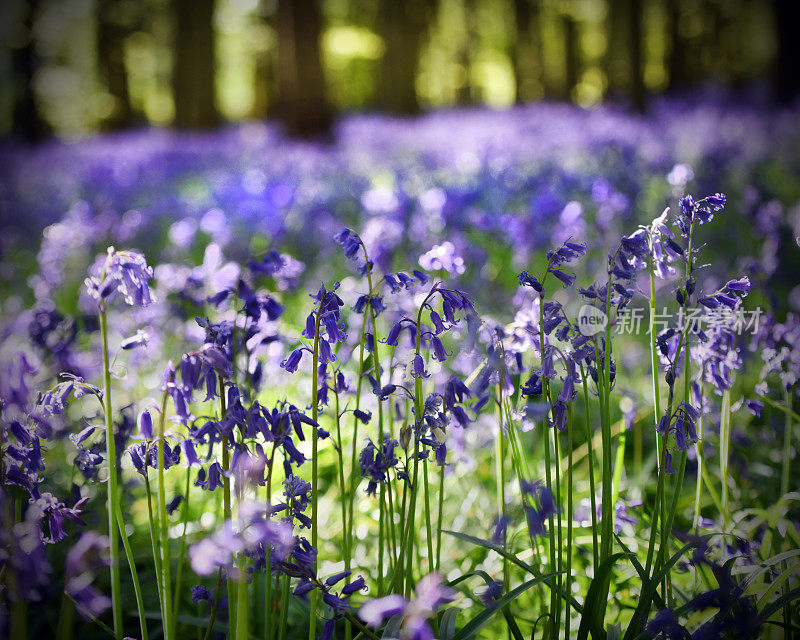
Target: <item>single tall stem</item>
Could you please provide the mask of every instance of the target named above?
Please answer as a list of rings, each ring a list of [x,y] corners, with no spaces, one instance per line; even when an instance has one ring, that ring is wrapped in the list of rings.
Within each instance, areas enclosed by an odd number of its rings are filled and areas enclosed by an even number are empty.
[[[114,633],[116,640],[122,640],[124,635],[122,617],[121,587],[119,561],[119,541],[116,517],[116,508],[119,501],[117,483],[117,460],[115,444],[111,388],[111,377],[109,363],[108,336],[107,318],[105,310],[101,307],[99,315],[101,332],[104,382],[104,396],[103,400],[106,431],[106,456],[108,468],[107,495],[107,507],[109,538],[109,552],[113,623]]]
[[[162,605],[165,618],[163,622],[165,640],[170,640],[174,629],[172,621],[171,574],[171,563],[168,530],[169,523],[166,505],[166,491],[164,477],[165,418],[168,393],[166,388],[162,400],[157,439],[158,437],[158,498],[161,547],[162,593]],[[167,386],[172,382],[167,380]]]
[[[584,401],[585,416],[587,436],[587,453],[589,468],[590,496],[592,531],[593,566],[596,570],[599,566],[599,551],[597,521],[596,489],[594,469],[595,459],[593,441],[593,435],[591,431],[591,424],[589,404],[589,394],[586,373],[581,365],[581,373]]]
[[[311,545],[318,553],[318,494],[319,490],[318,477],[318,431],[317,427],[312,427],[313,431],[312,438],[312,498],[311,502],[312,510]],[[319,349],[321,313],[321,303],[316,314],[315,334],[312,363],[312,419],[316,424],[318,416],[318,385]],[[314,589],[310,594],[309,601],[309,640],[315,640],[316,632],[316,612],[318,596],[318,590]],[[316,558],[313,567],[316,571]]]
[[[183,508],[182,511],[182,530],[176,578],[173,611],[173,638],[175,635],[175,629],[180,609],[180,593],[186,548],[186,537],[188,524],[189,506],[189,496],[191,481],[190,475],[191,467],[187,465]]]
[[[784,388],[784,400],[787,410],[785,413],[784,438],[783,447],[781,485],[781,496],[785,495],[789,490],[791,463],[792,419],[792,398],[790,390]]]

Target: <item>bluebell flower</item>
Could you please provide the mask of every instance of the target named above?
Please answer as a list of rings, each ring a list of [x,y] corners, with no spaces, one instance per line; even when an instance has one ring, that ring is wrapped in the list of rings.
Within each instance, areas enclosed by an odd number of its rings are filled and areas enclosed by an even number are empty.
[[[433,348],[433,358],[440,362],[444,362],[450,354],[446,351],[443,344],[439,338],[435,335],[431,337],[431,341]]]
[[[761,417],[761,413],[764,407],[763,402],[756,400],[749,399],[745,401],[745,404],[750,411],[757,417]]]
[[[552,407],[552,419],[549,425],[563,431],[566,427],[567,409],[567,404],[562,400],[557,400]]]
[[[567,273],[559,269],[548,269],[548,273],[552,273],[555,277],[559,279],[564,286],[564,288],[571,287],[573,282],[575,282],[575,273]]]
[[[183,499],[182,495],[178,494],[166,505],[166,509],[168,514],[172,515],[181,503]]]
[[[132,350],[147,345],[149,338],[148,334],[141,330],[137,330],[136,334],[125,339],[120,344],[120,348],[123,350]]]
[[[532,288],[536,292],[541,294],[543,291],[543,287],[537,278],[530,275],[527,271],[522,271],[518,276],[518,281],[521,286],[527,286]]]
[[[196,604],[200,604],[204,602],[209,602],[211,595],[206,587],[201,585],[194,585],[190,587],[191,598],[192,602]]]
[[[411,376],[414,378],[427,378],[431,375],[426,371],[423,358],[421,354],[416,354],[413,359]]]
[[[494,580],[487,584],[480,596],[481,602],[487,607],[492,607],[497,600],[502,596],[503,590],[502,583]]]
[[[139,430],[140,434],[145,440],[153,440],[153,427],[152,418],[149,411],[145,410],[140,413],[138,420]]]
[[[291,352],[291,353],[286,359],[281,362],[281,366],[285,369],[290,373],[294,373],[296,372],[302,357],[303,348],[298,348]]]
[[[117,252],[113,247],[109,247],[104,263],[98,275],[89,277],[85,281],[85,285],[90,295],[97,300],[101,305],[118,292],[122,295],[126,304],[133,306],[147,306],[155,300],[149,288],[149,281],[153,274],[152,268],[148,266],[144,257],[140,254],[129,251],[123,251]]]

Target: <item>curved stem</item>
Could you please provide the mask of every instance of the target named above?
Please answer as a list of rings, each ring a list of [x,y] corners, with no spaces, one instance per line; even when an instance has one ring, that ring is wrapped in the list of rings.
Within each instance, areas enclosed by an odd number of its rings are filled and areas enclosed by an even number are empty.
[[[313,431],[312,438],[312,498],[311,502],[312,510],[311,544],[313,548],[317,550],[317,558],[319,554],[318,543],[318,495],[319,491],[318,476],[318,427],[312,427]],[[321,303],[316,315],[315,333],[312,366],[312,420],[316,423],[318,418],[319,350],[321,311]],[[314,588],[309,597],[309,640],[315,640],[316,630],[316,613],[318,593]],[[316,571],[316,557],[312,568]]]
[[[164,473],[165,469],[164,458],[165,434],[165,418],[168,393],[166,388],[172,381],[168,381],[163,396],[157,437],[158,441],[158,499],[161,545],[162,597],[162,606],[164,614],[163,626],[165,639],[170,640],[174,629],[172,621],[171,573],[171,563],[168,530],[169,521],[166,506],[166,493]]]
[[[115,444],[109,360],[107,315],[105,311],[102,307],[99,313],[101,334],[104,383],[104,395],[103,399],[106,433],[106,459],[108,467],[107,496],[107,516],[108,514],[110,575],[111,580],[113,627],[116,640],[122,640],[124,633],[123,629],[120,573],[119,562],[119,539],[116,518],[116,510],[119,500],[117,484],[117,458]]]

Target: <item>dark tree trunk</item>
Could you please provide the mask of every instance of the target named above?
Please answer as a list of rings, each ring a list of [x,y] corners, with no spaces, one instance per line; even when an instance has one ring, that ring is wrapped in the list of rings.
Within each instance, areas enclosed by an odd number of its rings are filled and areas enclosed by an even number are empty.
[[[474,50],[476,36],[475,31],[475,0],[463,0],[463,8],[465,20],[465,28],[464,41],[459,53],[459,61],[464,73],[462,81],[458,86],[456,93],[456,100],[459,105],[471,105],[475,100],[475,88],[472,81],[472,66],[474,55]]]
[[[120,129],[128,127],[133,124],[134,116],[128,89],[128,76],[124,58],[124,41],[129,33],[130,25],[126,23],[125,8],[124,3],[119,0],[99,0],[96,13],[97,29],[97,51],[99,76],[107,92],[114,100],[113,112],[105,120],[103,124],[106,129]]]
[[[417,112],[419,108],[416,90],[416,79],[423,37],[426,31],[431,3],[424,0],[381,0],[378,21],[378,30],[384,41],[386,49],[379,68],[377,102],[379,107],[394,113],[409,114]]]
[[[608,6],[607,31],[608,46],[604,63],[607,80],[607,90],[610,97],[618,99],[627,93],[629,84],[629,78],[627,66],[628,60],[627,56],[629,32],[627,25],[628,21],[627,0],[609,0]]]
[[[784,103],[789,103],[800,97],[800,6],[796,0],[775,0],[775,19],[777,31],[777,53],[775,63],[775,86],[777,98]]]
[[[316,136],[326,134],[331,124],[331,112],[325,96],[325,80],[321,61],[320,38],[322,27],[322,17],[317,0],[278,0],[277,15],[278,47],[278,78],[282,116],[290,133],[299,136]]]
[[[31,0],[26,5],[26,12],[21,32],[24,38],[18,48],[14,49],[12,57],[14,98],[12,128],[15,136],[28,142],[38,142],[50,135],[51,129],[40,112],[33,88],[33,80],[39,64],[38,58],[35,48],[33,29],[39,5],[38,0]]]
[[[541,21],[540,0],[514,0],[516,33],[512,53],[515,82],[515,97],[517,104],[540,97],[543,93],[544,81],[541,34]]]
[[[173,43],[174,61],[172,79],[175,108],[175,118],[174,123],[176,127],[198,129],[211,128],[219,124],[219,116],[215,102],[215,62],[213,16],[214,12],[214,0],[172,0],[174,15],[174,28]]]
[[[608,93],[612,98],[629,98],[635,109],[641,111],[644,107],[645,91],[643,73],[642,23],[643,19],[642,0],[612,0],[609,4],[608,31],[609,37],[609,46],[606,58],[606,71],[608,82]]]
[[[567,13],[562,16],[562,21],[564,33],[565,61],[565,69],[564,98],[568,100],[574,98],[574,91],[578,83],[579,73],[579,60],[577,24],[574,18]]]
[[[645,105],[644,66],[642,44],[643,19],[642,0],[629,0],[630,19],[629,24],[629,66],[631,78],[631,98],[634,108],[640,112],[644,111]]]
[[[254,80],[255,96],[250,116],[259,119],[267,118],[277,101],[276,62],[277,54],[274,47],[256,52]],[[260,0],[258,7],[258,14],[257,19],[267,28],[274,32],[275,28],[275,16],[274,11],[269,11],[270,3],[265,0]]]
[[[687,44],[680,35],[681,5],[680,0],[667,0],[667,11],[668,37],[669,45],[667,65],[668,71],[668,88],[671,92],[683,89],[689,85],[691,81],[690,72],[688,68]]]

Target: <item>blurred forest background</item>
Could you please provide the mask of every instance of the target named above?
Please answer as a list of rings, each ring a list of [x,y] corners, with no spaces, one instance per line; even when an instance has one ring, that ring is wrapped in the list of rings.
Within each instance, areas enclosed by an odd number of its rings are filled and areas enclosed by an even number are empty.
[[[637,110],[646,110],[649,97],[667,92],[680,93],[700,87],[721,86],[774,102],[792,102],[800,89],[800,19],[797,0],[30,0],[6,0],[2,6],[0,65],[0,134],[29,141],[151,125],[201,129],[247,119],[280,118],[292,134],[309,135],[324,133],[337,113],[359,110],[406,114],[437,107],[479,104],[498,107],[545,99],[570,100],[587,108],[604,100],[618,100]]]

